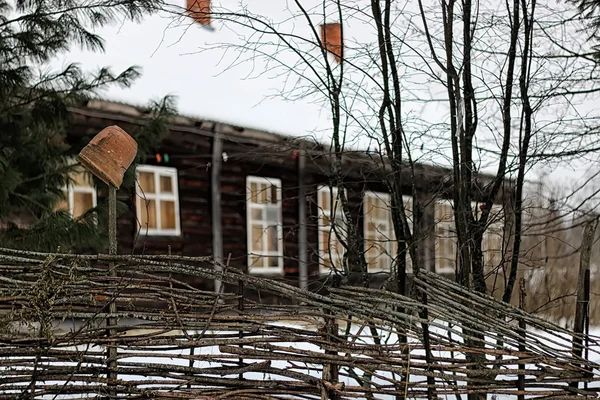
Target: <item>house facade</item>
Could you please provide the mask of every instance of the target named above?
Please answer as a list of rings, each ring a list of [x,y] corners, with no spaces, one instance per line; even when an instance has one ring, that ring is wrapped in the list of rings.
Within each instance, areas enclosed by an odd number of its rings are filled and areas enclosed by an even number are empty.
[[[137,166],[135,192],[119,191],[119,198],[127,204],[128,211],[120,215],[118,222],[119,254],[176,254],[190,256],[213,255],[220,261],[253,274],[267,276],[316,290],[335,269],[340,269],[344,258],[343,238],[347,225],[338,200],[339,191],[331,183],[328,173],[330,166],[329,150],[319,143],[225,124],[176,116],[154,154],[148,154],[145,163]],[[364,239],[362,247],[375,286],[385,280],[393,269],[396,250],[390,210],[390,199],[381,174],[385,172],[369,153],[348,151],[344,156],[343,172],[349,207]],[[452,204],[448,197],[451,170],[425,165],[415,165],[415,180],[422,216],[420,229],[423,233],[418,246],[424,269],[454,276],[456,251]],[[90,100],[86,105],[72,108],[73,122],[67,134],[72,137],[91,137],[107,126],[115,124],[130,132],[145,121],[143,112],[130,105]],[[91,181],[79,176],[68,189],[64,207],[77,217],[106,196],[105,189],[93,187]],[[502,220],[492,218],[492,224],[484,241],[485,258],[490,268],[500,260],[495,256],[502,250],[503,230]],[[413,211],[412,180],[407,176],[403,199],[409,220]],[[204,289],[213,290],[216,282],[198,282]]]

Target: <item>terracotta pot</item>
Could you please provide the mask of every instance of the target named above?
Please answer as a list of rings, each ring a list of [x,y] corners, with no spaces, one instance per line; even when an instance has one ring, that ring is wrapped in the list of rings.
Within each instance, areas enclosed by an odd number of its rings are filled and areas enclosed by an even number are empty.
[[[137,144],[135,140],[119,127],[115,125],[106,128],[96,135],[84,149],[79,153],[79,159],[83,166],[104,182],[113,186],[119,188],[122,183],[124,174],[135,158],[137,151]]]

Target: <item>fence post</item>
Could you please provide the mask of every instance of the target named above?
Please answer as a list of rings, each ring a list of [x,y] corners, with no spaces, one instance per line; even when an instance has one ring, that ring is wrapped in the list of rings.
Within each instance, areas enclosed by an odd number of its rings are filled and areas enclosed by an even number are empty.
[[[238,293],[239,297],[238,302],[238,308],[240,316],[241,316],[244,310],[244,281],[240,279],[238,282]],[[238,361],[240,369],[244,367],[243,357],[241,356]],[[240,329],[238,335],[239,339],[243,339],[244,335],[243,329]],[[244,380],[243,373],[239,373],[239,380]],[[243,346],[241,343],[239,346],[241,349]]]
[[[425,288],[421,288],[422,300],[423,309],[422,307],[421,317],[423,320],[422,326],[423,336],[423,343],[425,351],[425,358],[427,365],[426,371],[431,372],[431,367],[433,364],[430,340],[428,305],[428,296]],[[432,400],[438,398],[435,394],[435,379],[432,375],[428,374],[427,379],[427,396],[428,400]],[[410,371],[403,375],[406,377],[406,384],[409,385],[410,374],[409,376]]]
[[[117,255],[117,240],[116,217],[116,188],[109,184],[109,255]],[[109,381],[109,387],[116,386],[117,375],[117,348],[116,344],[112,342],[108,344],[107,355],[108,359],[107,366],[107,377]],[[117,314],[116,295],[116,291],[111,297],[109,304],[109,314],[111,315],[107,320],[107,335],[109,339],[115,337],[117,333],[116,329],[117,323],[116,312]],[[114,261],[109,261],[109,277],[113,279],[117,277]],[[116,398],[116,390],[113,388],[109,391],[110,398]]]
[[[577,359],[581,359],[583,355],[583,342],[582,337],[585,331],[586,317],[590,297],[589,288],[590,263],[592,248],[598,223],[598,220],[592,220],[587,223],[585,227],[581,246],[579,274],[577,289],[577,297],[574,327],[574,331],[577,336],[573,336],[572,350],[573,356]],[[576,388],[580,387],[577,380],[570,383],[569,387]],[[581,367],[580,363],[576,362],[576,367]]]
[[[109,245],[109,255],[115,256],[117,252],[116,201],[116,190],[121,186],[124,175],[134,160],[138,149],[137,142],[122,129],[115,125],[104,129],[95,136],[81,151],[78,156],[80,163],[93,174],[108,185],[109,203],[108,227]],[[116,398],[117,394],[114,388],[117,384],[117,344],[109,341],[107,348],[107,378],[110,398]],[[117,333],[116,301],[118,290],[116,290],[109,301],[108,308],[109,316],[107,320],[107,339],[115,338]],[[108,268],[108,276],[115,284],[117,275],[114,261],[109,261]]]
[[[212,154],[211,177],[211,208],[213,247],[213,259],[218,262],[213,266],[217,270],[221,271],[221,266],[224,260],[223,253],[222,215],[221,204],[221,175],[223,160],[223,145],[221,135],[221,123],[215,123]],[[219,294],[222,283],[219,279],[214,279],[214,291]]]
[[[524,318],[519,318],[519,335],[522,337],[519,341],[519,352],[525,352],[526,348],[525,344],[526,332],[526,323]],[[521,277],[520,282],[520,287],[519,308],[523,311],[525,308],[525,299],[526,295],[525,284],[525,279]],[[525,376],[523,372],[518,375],[518,389],[520,393],[518,396],[518,400],[524,400],[525,398],[524,392],[525,388]],[[525,364],[519,364],[517,369],[523,370],[526,368]]]
[[[338,335],[338,325],[335,321],[335,318],[329,310],[325,310],[325,325],[324,330],[328,342],[335,346]],[[334,363],[323,364],[322,379],[324,384],[329,383],[333,386],[337,386],[339,379],[339,374],[338,365]],[[325,387],[320,398],[324,399],[337,400],[338,396],[334,389],[330,387]],[[338,355],[337,351],[333,350],[329,350],[325,349],[325,354],[330,355]]]

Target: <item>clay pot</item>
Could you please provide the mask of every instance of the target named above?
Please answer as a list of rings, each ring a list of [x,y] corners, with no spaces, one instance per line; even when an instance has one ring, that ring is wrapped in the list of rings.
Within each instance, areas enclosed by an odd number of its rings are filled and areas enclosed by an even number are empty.
[[[79,155],[79,159],[83,166],[104,182],[117,188],[122,184],[124,174],[135,158],[137,151],[137,145],[136,141],[118,126],[114,125],[106,128],[96,135],[85,148],[83,148]]]

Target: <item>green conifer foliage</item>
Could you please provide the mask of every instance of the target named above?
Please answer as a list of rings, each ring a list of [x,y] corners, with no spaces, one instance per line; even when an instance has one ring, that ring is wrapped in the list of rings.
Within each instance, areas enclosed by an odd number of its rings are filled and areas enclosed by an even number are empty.
[[[56,204],[64,197],[63,190],[69,182],[69,173],[74,167],[72,161],[82,147],[64,141],[69,123],[69,107],[83,102],[108,85],[129,86],[140,73],[135,66],[116,74],[106,67],[89,75],[73,63],[58,71],[48,72],[47,63],[59,54],[77,46],[96,51],[103,51],[103,40],[92,31],[118,17],[137,21],[147,14],[156,12],[161,2],[154,0],[25,0],[10,1],[0,0],[0,246],[46,251],[85,249],[100,250],[105,244],[104,213],[102,204],[75,220],[65,211],[56,211]],[[168,97],[150,105],[148,122],[132,133],[139,143],[141,156],[154,147],[166,131],[166,122],[174,109],[172,98]],[[123,187],[133,186],[133,167],[129,172]]]

